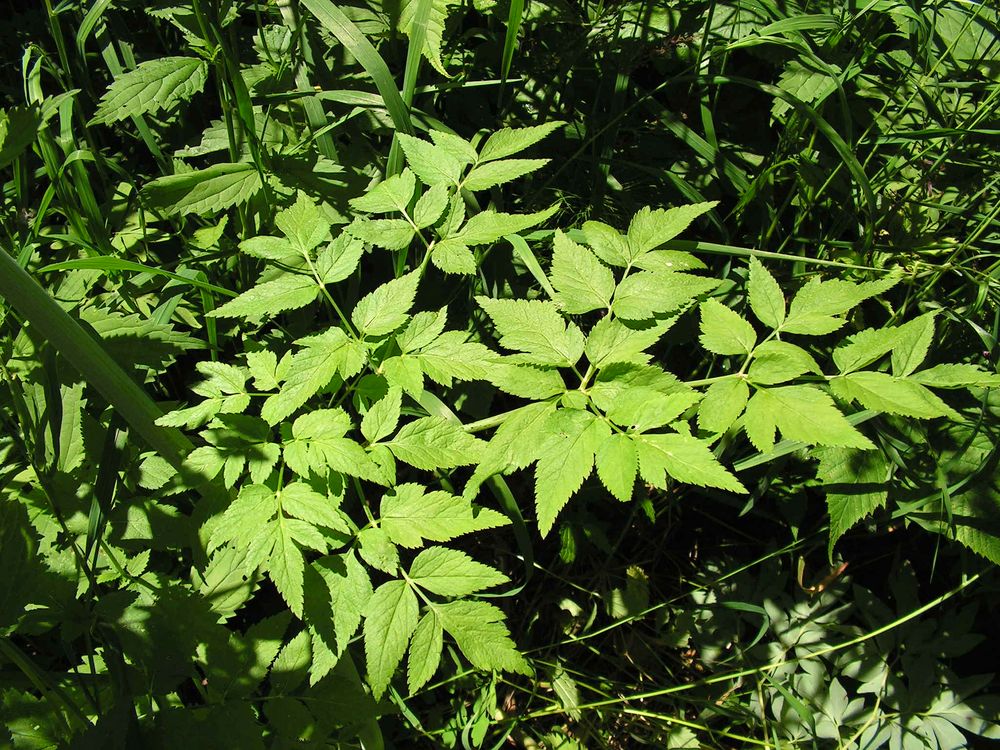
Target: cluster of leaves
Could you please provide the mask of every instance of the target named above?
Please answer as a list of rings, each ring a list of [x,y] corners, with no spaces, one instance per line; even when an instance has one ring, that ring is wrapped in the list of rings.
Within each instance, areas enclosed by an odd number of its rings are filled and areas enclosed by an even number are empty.
[[[935,301],[928,291],[948,273],[976,284],[991,272],[961,255],[991,224],[986,185],[963,207],[957,194],[920,196],[925,119],[941,126],[930,135],[980,135],[992,109],[976,84],[918,96],[919,65],[987,79],[995,11],[897,5],[806,14],[801,7],[648,8],[630,3],[584,8],[581,18],[558,6],[409,0],[392,9],[307,0],[249,9],[237,2],[63,4],[45,13],[55,53],[29,47],[15,105],[0,112],[0,169],[8,170],[0,263],[0,420],[0,557],[10,583],[0,598],[0,713],[14,746],[115,744],[381,747],[386,726],[405,742],[454,747],[502,743],[522,732],[561,748],[633,734],[610,696],[643,693],[639,681],[580,671],[562,649],[663,612],[648,643],[694,655],[728,691],[680,729],[668,717],[693,714],[684,702],[643,718],[667,720],[644,735],[652,745],[693,746],[720,726],[772,739],[873,747],[957,746],[963,732],[993,737],[986,678],[969,679],[927,660],[965,655],[974,616],[952,612],[937,629],[904,627],[922,606],[911,591],[892,613],[861,585],[852,590],[853,609],[820,586],[809,600],[745,586],[780,577],[763,569],[733,588],[707,582],[676,606],[652,602],[656,578],[625,547],[653,543],[692,507],[768,520],[834,558],[865,533],[913,525],[1000,563],[995,429],[999,375],[941,339],[971,329],[990,349],[995,341],[977,317],[997,296],[993,281],[959,306]],[[734,84],[774,98],[760,113],[783,134],[766,146],[708,91]],[[627,571],[587,618],[575,597],[595,584],[564,585],[569,569],[606,557]],[[692,73],[704,132],[674,115],[650,74]],[[483,118],[494,82],[469,80],[489,45],[498,47],[501,119]],[[873,49],[926,36],[927,48],[845,62],[864,35],[889,28]],[[169,49],[136,62],[125,23],[140,17]],[[761,51],[753,66],[780,64],[771,84],[728,76],[725,59]],[[670,132],[683,148],[664,149],[662,131],[621,148],[633,111]],[[694,223],[743,235],[754,248],[681,240]],[[522,81],[507,81],[519,32],[529,37]],[[941,249],[929,238],[956,232],[967,207],[970,239]],[[450,83],[416,89],[421,58]],[[934,266],[923,268],[883,240],[888,232]],[[672,684],[646,650],[642,679]],[[95,83],[96,48],[111,76],[102,96]],[[790,253],[807,240],[826,273]],[[864,113],[871,131],[851,133],[851,108]],[[846,124],[840,133],[822,113],[838,104]],[[547,691],[556,696],[546,709],[527,708]],[[399,92],[386,60],[404,70]],[[667,195],[648,208],[649,184]],[[545,58],[555,28],[560,55]],[[719,265],[715,253],[746,258]]]

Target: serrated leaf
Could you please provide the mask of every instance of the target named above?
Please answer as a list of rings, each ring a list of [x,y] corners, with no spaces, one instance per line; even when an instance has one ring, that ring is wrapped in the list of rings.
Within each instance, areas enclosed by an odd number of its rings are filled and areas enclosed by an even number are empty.
[[[646,434],[633,436],[637,452],[640,472],[643,478],[655,487],[666,489],[668,476],[680,482],[701,487],[712,487],[742,494],[747,492],[739,480],[719,463],[705,442],[688,435],[674,434]]]
[[[1000,375],[988,372],[975,365],[969,364],[941,364],[915,373],[909,379],[934,388],[951,389],[955,388],[978,387],[995,388],[1000,386]]]
[[[407,321],[409,311],[413,304],[420,278],[420,270],[415,271],[383,284],[360,300],[351,315],[352,322],[365,336],[380,336],[393,332]]]
[[[417,358],[409,356],[395,356],[384,360],[381,364],[381,369],[387,383],[392,387],[398,387],[418,400],[423,392],[424,380],[424,373]]]
[[[493,385],[506,393],[522,398],[534,400],[543,400],[562,393],[566,390],[565,381],[556,369],[544,369],[528,365],[513,364],[505,361],[486,362],[485,378]]]
[[[273,549],[268,557],[267,568],[269,576],[280,594],[294,614],[301,618],[303,611],[304,568],[305,564],[303,555],[292,534],[292,525],[280,516],[275,526]]]
[[[421,181],[430,186],[441,184],[450,185],[457,185],[464,165],[458,158],[432,143],[401,133],[397,133],[397,137],[406,157],[407,164]]]
[[[239,245],[240,251],[255,258],[280,261],[294,255],[296,251],[287,238],[270,236],[257,236],[242,241]]]
[[[356,218],[345,230],[351,236],[375,246],[390,250],[401,250],[407,248],[415,235],[415,231],[409,222],[403,219],[370,219]]]
[[[350,418],[340,409],[319,409],[298,417],[292,426],[291,439],[286,439],[283,446],[285,462],[290,469],[300,476],[307,477],[312,473],[323,478],[333,471],[371,481],[382,482],[378,468],[359,444],[344,436],[351,426]]]
[[[611,316],[606,316],[595,324],[588,334],[585,346],[585,352],[589,361],[598,369],[617,363],[629,363],[646,364],[650,357],[644,351],[657,342],[672,326],[676,318],[648,323],[627,324]]]
[[[420,349],[415,355],[423,370],[431,380],[449,387],[453,379],[464,380],[486,379],[487,375],[487,363],[496,356],[486,347],[479,343],[467,341],[468,333],[461,331],[448,331]]]
[[[399,420],[402,398],[402,392],[397,386],[389,389],[386,395],[369,409],[363,418],[361,426],[362,433],[369,443],[375,443],[391,434],[395,430]]]
[[[175,56],[155,58],[140,64],[133,70],[116,77],[100,101],[92,122],[108,124],[131,117],[154,113],[169,108],[201,91],[207,79],[207,65],[205,61],[195,57]]]
[[[477,157],[476,151],[470,142],[454,133],[434,129],[429,131],[429,135],[436,147],[460,161],[464,166],[471,164],[476,161]]]
[[[463,552],[442,547],[432,547],[421,552],[414,560],[410,568],[409,577],[413,582],[425,589],[441,596],[461,597],[508,582],[509,578],[490,566],[477,562]]]
[[[550,402],[535,402],[522,407],[508,417],[498,428],[484,450],[483,455],[469,484],[464,495],[469,496],[470,489],[477,489],[483,480],[489,476],[524,468],[537,459],[539,449],[546,435],[545,425],[557,406]]]
[[[882,452],[840,448],[825,448],[814,451],[820,460],[816,475],[823,483],[830,519],[829,548],[831,552],[839,538],[859,521],[885,504],[888,494],[886,483],[888,476],[889,466]]]
[[[443,333],[447,320],[447,309],[442,307],[439,311],[419,312],[414,315],[406,326],[395,338],[397,344],[403,354],[409,353],[430,345]]]
[[[909,379],[895,377],[885,373],[866,371],[861,371],[834,378],[830,381],[831,388],[837,396],[848,402],[859,401],[865,408],[885,413],[924,419],[946,416],[958,418],[957,414],[938,397],[922,385]]]
[[[512,350],[523,352],[525,361],[537,364],[568,367],[574,365],[582,356],[584,345],[583,333],[573,324],[567,325],[553,303],[539,300],[498,300],[480,296],[475,300],[490,317],[499,336],[501,345]]]
[[[29,107],[13,107],[0,112],[0,170],[5,168],[31,146],[43,121],[38,106]]]
[[[504,128],[491,135],[480,150],[479,161],[486,162],[511,156],[528,148],[546,137],[565,123],[555,121],[540,125],[517,129]]]
[[[479,459],[484,444],[462,429],[460,425],[441,417],[430,416],[418,419],[403,426],[393,439],[385,444],[397,458],[419,469],[430,470],[438,468],[450,468],[476,463]]]
[[[748,436],[757,449],[766,453],[773,449],[774,427],[778,427],[785,439],[799,441],[809,445],[866,449],[875,447],[870,441],[853,427],[836,407],[829,395],[815,387],[803,385],[793,385],[758,390],[749,401],[744,420],[744,426]]]
[[[369,565],[390,575],[395,574],[399,566],[399,554],[387,531],[380,527],[370,527],[361,530],[356,537],[359,543],[358,551],[360,555]]]
[[[364,243],[344,232],[331,242],[317,254],[315,265],[317,273],[324,284],[336,283],[350,276],[357,268],[364,250]]]
[[[915,371],[925,359],[934,334],[934,321],[938,311],[932,311],[904,324],[896,329],[896,339],[893,346],[891,359],[892,373],[898,377],[906,377]]]
[[[471,217],[458,232],[451,234],[446,238],[468,246],[473,246],[493,243],[505,235],[515,234],[543,222],[553,214],[559,206],[553,206],[548,209],[530,214],[510,214],[488,210],[483,211]]]
[[[441,184],[432,187],[422,195],[415,205],[413,215],[413,220],[417,227],[422,229],[435,223],[443,214],[449,203],[450,193],[447,185]]]
[[[418,39],[423,39],[421,53],[442,76],[449,77],[441,58],[441,48],[449,6],[448,0],[402,0],[398,9],[398,28],[410,38],[410,44],[415,45]]]
[[[418,623],[418,603],[415,595],[405,581],[391,581],[381,585],[374,593],[365,610],[364,636],[369,685],[376,700],[384,693],[405,652],[410,639]]]
[[[368,574],[352,551],[345,554],[320,558],[313,564],[316,570],[321,576],[329,591],[338,651],[343,651],[353,637],[361,623],[362,615],[372,597],[373,591]]]
[[[608,308],[615,289],[615,280],[611,270],[602,264],[589,250],[567,238],[562,232],[557,230],[554,237],[554,247],[552,265],[550,271],[551,282],[558,294],[556,301],[569,314],[580,314],[603,308]]]
[[[734,311],[714,299],[709,299],[701,304],[700,343],[709,351],[722,355],[747,355],[752,351],[756,342],[756,334],[750,323]]]
[[[618,425],[634,431],[642,432],[668,424],[676,419],[686,410],[700,399],[700,394],[693,390],[681,390],[667,395],[651,388],[639,386],[623,390],[606,412],[609,419]]]
[[[771,340],[764,342],[756,348],[752,362],[747,374],[749,380],[756,384],[768,385],[786,382],[806,373],[822,374],[820,367],[808,352],[798,346],[782,341]]]
[[[308,485],[302,482],[293,482],[284,486],[278,494],[278,498],[282,511],[289,515],[314,525],[324,526],[335,531],[348,532],[347,524],[337,511],[338,504],[329,498],[315,491]]]
[[[255,352],[249,352],[245,355],[249,372],[255,387],[260,390],[273,390],[278,388],[280,380],[285,376],[283,372],[279,378],[279,366],[276,354],[268,349]]]
[[[479,669],[511,671],[527,675],[531,674],[530,667],[515,647],[504,621],[503,612],[494,606],[480,601],[456,601],[433,607],[443,627],[456,642],[460,650],[473,665]]]
[[[627,232],[628,260],[634,261],[642,255],[674,238],[682,232],[697,218],[716,206],[718,202],[708,202],[663,209],[642,208],[633,216]]]
[[[702,270],[707,267],[703,262],[690,253],[681,251],[660,249],[662,250],[653,250],[643,254],[634,261],[634,266],[644,270],[660,272],[669,272],[693,270]]]
[[[322,388],[326,386],[339,371],[346,378],[352,374],[353,364],[348,337],[340,328],[330,328],[325,332],[299,340],[303,348],[291,357],[286,378],[279,392],[266,400],[262,408],[261,415],[269,424],[276,424],[291,414]]]
[[[595,453],[612,432],[606,422],[585,411],[564,409],[556,412],[550,417],[545,427],[546,435],[539,448],[539,456],[535,471],[535,495],[537,522],[541,536],[546,536],[551,529],[558,514],[591,473],[594,465]]]
[[[749,263],[749,274],[747,288],[749,303],[751,308],[758,319],[765,325],[773,329],[780,327],[784,320],[786,312],[784,295],[777,281],[756,257],[751,256]]]
[[[491,509],[475,507],[470,501],[443,491],[426,492],[422,486],[410,483],[397,486],[394,493],[385,495],[381,501],[380,523],[395,543],[408,548],[416,548],[423,545],[423,540],[438,542],[448,541],[468,533],[507,525],[511,522],[503,515]]]
[[[671,312],[678,309],[699,295],[709,292],[718,286],[719,281],[682,273],[641,271],[627,276],[617,287],[612,304],[612,311],[617,315],[627,320],[647,320],[658,314]]]
[[[409,649],[409,656],[407,668],[407,685],[411,695],[428,682],[437,670],[443,648],[443,630],[435,612],[431,609],[420,620],[412,636]]]
[[[628,436],[621,434],[614,434],[602,442],[596,453],[596,467],[598,476],[609,492],[622,502],[627,502],[631,499],[637,473],[638,459],[634,443]]]
[[[223,163],[190,172],[162,176],[146,184],[142,189],[142,193],[151,207],[167,214],[196,214],[206,216],[246,202],[256,195],[262,187],[261,175],[252,164],[240,163]]]
[[[701,429],[713,433],[722,433],[729,429],[743,412],[749,398],[749,387],[743,378],[733,377],[713,383],[706,391],[699,406],[698,415],[698,424]]]
[[[382,213],[405,212],[416,191],[416,179],[413,173],[408,169],[404,169],[401,173],[387,178],[373,187],[364,195],[350,200],[350,205],[356,210],[371,213]]]
[[[917,367],[926,355],[927,348],[933,335],[933,320],[937,311],[933,311],[896,327],[864,330],[847,338],[833,353],[833,359],[843,374],[865,367],[877,361],[887,353],[893,352],[893,360],[897,367],[907,367],[913,359],[911,371]]]
[[[279,212],[275,218],[275,223],[298,253],[306,257],[317,247],[330,239],[330,222],[312,199],[299,190],[294,204]]]
[[[227,542],[232,542],[238,549],[248,547],[258,533],[277,512],[277,504],[273,490],[263,485],[253,484],[242,487],[237,497],[213,525],[208,545],[209,553]]]
[[[450,273],[466,275],[473,275],[476,271],[477,265],[475,257],[469,247],[461,241],[456,239],[446,239],[434,245],[432,249],[431,260],[434,265],[446,273]]]
[[[874,297],[887,291],[899,283],[899,275],[893,275],[874,281],[866,281],[858,284],[840,279],[831,279],[825,280],[815,277],[802,286],[793,298],[788,311],[788,317],[781,329],[787,331],[800,318],[804,319],[813,316],[841,315],[856,307],[870,297]]]
[[[249,319],[259,319],[273,316],[281,312],[302,308],[315,300],[320,292],[315,280],[305,275],[291,274],[283,274],[276,279],[258,284],[219,307],[206,313],[209,317],[226,318],[241,317]]]
[[[485,190],[495,186],[509,182],[539,169],[548,163],[550,159],[508,159],[481,164],[472,169],[462,182],[462,186],[466,189],[474,191]]]
[[[611,266],[620,267],[627,267],[629,263],[630,251],[625,237],[615,229],[602,222],[594,221],[586,221],[582,228],[586,242],[600,259]]]

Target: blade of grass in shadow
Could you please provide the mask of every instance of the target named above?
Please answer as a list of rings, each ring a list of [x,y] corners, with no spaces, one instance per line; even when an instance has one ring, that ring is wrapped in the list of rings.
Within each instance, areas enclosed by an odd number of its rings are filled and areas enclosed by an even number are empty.
[[[869,180],[861,164],[855,155],[852,148],[818,112],[803,101],[777,86],[737,76],[719,76],[706,76],[705,81],[714,84],[733,83],[757,90],[783,100],[811,121],[837,152],[862,193],[868,217],[864,229],[866,246],[870,247],[873,240],[874,222],[876,199]]]
[[[50,264],[38,269],[38,273],[46,273],[76,269],[89,269],[107,271],[129,271],[164,276],[178,282],[204,290],[230,297],[236,297],[237,293],[196,278],[190,278],[159,268],[148,266],[132,261],[116,258],[101,256],[66,261]]]
[[[512,246],[516,256],[523,262],[532,275],[539,283],[553,301],[556,297],[556,294],[537,259],[532,251],[524,239],[518,235],[511,234],[504,237]]]
[[[302,3],[330,33],[334,35],[358,61],[372,79],[382,98],[397,131],[407,134],[413,133],[408,109],[385,62],[371,43],[342,10],[328,0],[301,0]]]
[[[404,71],[404,79],[402,95],[402,99],[408,113],[411,110],[421,61],[427,33],[427,25],[430,18],[434,0],[417,0],[417,9],[410,25],[409,42]],[[402,154],[397,139],[394,139],[390,149],[387,172],[390,175],[396,174],[402,170]]]
[[[509,75],[513,59],[516,44],[521,25],[524,5],[524,0],[511,0],[509,9],[501,61],[501,83],[498,98],[502,98]]]
[[[173,466],[179,468],[184,458],[194,447],[179,430],[157,426],[154,421],[163,414],[149,396],[76,321],[69,316],[5,250],[0,249],[0,296],[40,333],[113,407],[139,436]]]
[[[297,87],[306,91],[312,90],[308,72],[314,67],[314,60],[310,44],[296,6],[291,0],[280,0],[277,4],[286,26],[291,32],[298,46],[298,61],[294,75]],[[325,130],[327,118],[321,102],[314,96],[307,96],[301,101],[312,134],[322,155],[336,161],[340,160],[331,133]]]

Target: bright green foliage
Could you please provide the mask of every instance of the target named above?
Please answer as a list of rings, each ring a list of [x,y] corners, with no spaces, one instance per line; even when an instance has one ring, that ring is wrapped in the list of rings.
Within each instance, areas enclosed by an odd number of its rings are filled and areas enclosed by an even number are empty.
[[[261,484],[246,485],[213,526],[209,544],[210,551],[228,543],[243,555],[243,569],[250,574],[256,567],[263,567],[293,612],[301,617],[303,609],[304,549],[326,551],[329,543],[318,527],[346,531],[347,526],[336,510],[336,503],[301,483],[293,483],[278,491]]]
[[[754,313],[763,324],[773,329],[779,328],[784,321],[786,313],[785,297],[777,281],[755,256],[749,259],[749,274],[747,287],[748,301]]]
[[[502,128],[489,136],[480,150],[479,159],[482,162],[492,161],[505,158],[521,152],[542,140],[559,128],[563,123],[556,121],[539,125],[522,128]]]
[[[583,354],[584,336],[577,326],[565,322],[554,305],[548,302],[519,300],[494,300],[479,296],[477,301],[490,317],[498,334],[502,346],[523,353],[519,359],[533,364],[568,367],[574,365]]]
[[[364,637],[368,668],[368,681],[377,700],[384,692],[404,655],[410,638],[417,626],[419,613],[418,602],[415,594],[405,581],[397,580],[385,583],[376,589],[366,608],[364,624]]]
[[[842,535],[859,521],[884,505],[889,495],[885,487],[889,472],[889,467],[885,458],[880,452],[840,448],[828,448],[817,452],[819,457],[818,476],[827,487],[827,503],[830,519],[829,545],[830,551]]]
[[[381,526],[395,543],[408,548],[422,547],[424,540],[438,542],[449,541],[465,534],[506,525],[510,522],[505,516],[491,509],[475,507],[470,501],[442,491],[426,492],[421,485],[409,483],[397,486],[393,493],[385,495],[381,500],[380,517]]]
[[[689,484],[704,487],[713,487],[744,494],[747,490],[732,474],[722,467],[712,455],[706,444],[695,438],[682,434],[645,434],[635,438],[640,473],[644,479],[655,487],[666,488],[667,477]]]
[[[284,441],[282,451],[285,464],[297,474],[307,478],[312,474],[325,478],[332,471],[376,482],[382,482],[380,469],[357,442],[344,436],[352,427],[349,416],[341,409],[321,409],[299,416],[292,425],[291,433]]]
[[[719,433],[724,432],[732,426],[743,412],[749,398],[750,390],[745,380],[741,378],[730,378],[714,383],[707,389],[698,409],[698,425],[704,430],[711,433]]]
[[[434,611],[445,631],[454,638],[463,655],[475,666],[481,669],[495,669],[531,675],[531,668],[515,647],[503,622],[503,613],[496,607],[485,602],[464,600],[452,602],[434,607]]]
[[[242,317],[250,319],[256,319],[303,307],[314,301],[320,292],[314,279],[304,275],[284,274],[278,278],[258,284],[210,313],[214,317]]]
[[[552,265],[550,273],[551,281],[559,296],[556,300],[565,311],[571,314],[579,314],[609,307],[611,298],[615,290],[615,281],[611,270],[606,267],[586,248],[570,240],[561,232],[557,231],[554,241]]]
[[[94,122],[108,124],[131,117],[154,113],[169,108],[201,91],[207,79],[207,63],[195,57],[163,57],[150,60],[115,79],[101,100],[93,119]]]
[[[423,551],[414,559],[409,572],[409,578],[420,587],[438,595],[456,597],[465,596],[498,585],[509,582],[508,578],[491,567],[475,561],[463,552],[442,547],[433,547]]]
[[[376,337],[390,333],[404,324],[408,318],[408,313],[413,304],[420,273],[415,271],[400,278],[384,284],[359,301],[352,314],[352,321],[361,334]]]
[[[701,305],[701,343],[708,351],[725,355],[749,355],[754,349],[756,334],[752,327],[744,318],[715,300],[708,300]]]
[[[143,193],[152,207],[166,214],[187,214],[210,215],[231,207],[246,203],[261,190],[262,184],[260,174],[252,165],[244,163],[222,163],[200,170],[161,177],[143,186]]]
[[[811,445],[851,448],[870,448],[874,447],[869,439],[852,427],[835,405],[832,398],[817,387],[806,385],[792,385],[757,390],[747,404],[744,424],[747,436],[759,451],[768,452],[773,449],[776,428],[780,431],[783,438],[802,442]]]
[[[296,343],[304,347],[292,356],[278,393],[269,397],[264,403],[261,414],[269,423],[276,424],[294,412],[319,390],[327,385],[337,373],[346,378],[355,374],[363,367],[364,355],[340,328],[331,328],[322,333],[300,339]]]
[[[535,473],[535,490],[537,521],[540,533],[544,536],[551,530],[556,516],[593,470],[595,455],[601,444],[611,433],[609,425],[589,412],[572,409],[563,409],[554,413],[544,424],[544,435],[538,447],[538,455]]]
[[[813,569],[824,523],[801,499],[826,494],[828,554],[864,518],[881,530],[918,526],[1000,561],[994,418],[999,377],[988,366],[954,361],[951,344],[978,336],[989,356],[995,334],[983,309],[997,297],[990,269],[965,253],[989,227],[990,182],[976,187],[975,228],[953,232],[963,197],[933,185],[938,162],[908,150],[893,168],[883,154],[932,132],[944,145],[988,133],[989,109],[977,109],[989,45],[969,36],[966,11],[872,6],[863,12],[713,6],[713,10],[591,6],[571,24],[560,8],[511,2],[496,19],[447,0],[407,0],[396,9],[310,0],[245,9],[238,3],[155,5],[152,38],[181,51],[135,66],[116,3],[70,4],[46,15],[54,43],[26,47],[21,103],[0,113],[0,161],[11,222],[5,228],[0,416],[12,437],[0,439],[0,557],[11,581],[0,598],[0,699],[13,746],[87,746],[99,732],[156,746],[380,746],[406,744],[417,730],[434,746],[579,745],[609,735],[655,746],[766,742],[960,747],[964,732],[990,734],[964,687],[907,660],[912,645],[878,641],[887,658],[859,658],[869,639],[818,656],[814,632],[836,625],[830,595],[839,575],[762,576],[750,593],[700,556],[717,554],[681,534],[748,518],[740,550],[763,528],[793,537],[751,565],[785,566],[793,549]],[[720,683],[728,669],[758,664],[700,709],[664,710],[659,692],[606,730],[582,704],[631,704],[624,669],[587,686],[588,659],[613,641],[651,685],[685,648]],[[893,41],[875,65],[904,79],[926,59],[955,75],[946,95],[909,90],[888,120],[868,104],[889,99],[867,62],[847,63],[841,40],[871,31]],[[783,151],[733,147],[730,118],[706,86],[746,86],[774,98]],[[560,95],[530,77],[553,27],[568,37],[585,25],[579,48],[634,74],[607,80],[551,60]],[[691,78],[681,59],[718,60],[724,50],[774,45],[742,69]],[[652,79],[690,78],[698,116],[661,111]],[[981,284],[971,299],[930,305],[926,290],[949,274]],[[425,80],[454,71],[473,45],[485,71],[498,53],[501,79]],[[529,112],[566,111],[572,121],[489,131],[492,110],[516,124]],[[662,598],[675,569],[696,581],[699,600],[685,610]],[[907,669],[948,700],[900,704]],[[949,45],[938,58],[910,55],[915,28]],[[672,134],[651,150],[631,118],[642,111],[643,131]],[[206,117],[176,107],[206,89]],[[741,77],[782,59],[767,85]],[[132,396],[96,386],[111,369]],[[88,92],[101,89],[100,59],[112,80],[99,104]],[[656,642],[653,651],[627,627],[634,619]],[[75,51],[59,30],[80,19]],[[586,563],[597,560],[596,590],[587,590]],[[837,133],[858,111],[866,127]],[[648,545],[647,523],[670,542]],[[695,221],[716,236],[693,242]],[[513,57],[527,27],[531,52]],[[888,715],[905,729],[885,739]],[[916,599],[891,580],[894,600]],[[678,30],[698,29],[693,46]]]

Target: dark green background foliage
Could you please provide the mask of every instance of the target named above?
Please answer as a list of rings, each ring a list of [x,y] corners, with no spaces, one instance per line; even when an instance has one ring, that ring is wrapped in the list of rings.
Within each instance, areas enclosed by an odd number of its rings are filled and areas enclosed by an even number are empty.
[[[1000,28],[992,6],[950,0],[619,2],[235,0],[46,0],[2,5],[0,93],[0,573],[0,746],[17,748],[558,747],[956,749],[1000,739],[996,656],[1000,550],[1000,377],[996,370],[1000,324]]]

